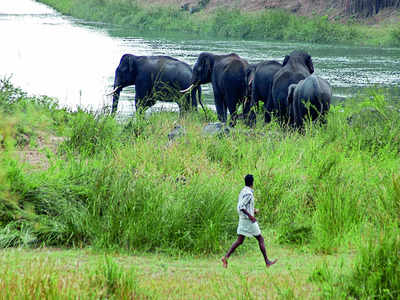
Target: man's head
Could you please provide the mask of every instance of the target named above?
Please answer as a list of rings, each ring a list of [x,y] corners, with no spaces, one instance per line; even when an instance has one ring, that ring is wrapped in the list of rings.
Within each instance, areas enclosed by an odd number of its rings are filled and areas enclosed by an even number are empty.
[[[254,180],[253,175],[249,174],[247,174],[244,179],[245,179],[245,185],[249,187],[252,187],[253,185]]]

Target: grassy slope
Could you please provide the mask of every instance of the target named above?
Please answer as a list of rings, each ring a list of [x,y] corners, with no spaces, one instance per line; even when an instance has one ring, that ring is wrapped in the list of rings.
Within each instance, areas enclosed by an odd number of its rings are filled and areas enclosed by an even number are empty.
[[[144,31],[155,30],[161,32],[185,32],[194,35],[241,39],[280,40],[319,43],[340,43],[360,45],[383,46],[400,46],[400,27],[395,24],[388,24],[377,27],[352,23],[344,24],[330,21],[327,16],[318,16],[308,17],[298,16],[278,10],[261,10],[253,12],[248,12],[236,10],[218,9],[211,12],[201,12],[195,15],[182,11],[178,7],[152,6],[148,7],[138,4],[134,1],[112,0],[101,1],[97,0],[80,1],[72,0],[39,0],[53,7],[62,13],[83,19],[102,22],[106,22],[126,26],[136,31]]]

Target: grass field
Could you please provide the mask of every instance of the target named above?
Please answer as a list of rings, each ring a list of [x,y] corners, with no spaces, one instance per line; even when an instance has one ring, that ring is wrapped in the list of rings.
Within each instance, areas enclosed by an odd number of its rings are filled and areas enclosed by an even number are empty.
[[[17,295],[36,295],[40,298],[75,297],[78,293],[86,298],[129,298],[162,297],[165,293],[177,298],[236,297],[241,299],[269,297],[352,298],[385,297],[391,300],[398,297],[400,289],[400,237],[399,233],[400,195],[399,151],[400,147],[400,122],[398,106],[391,99],[375,88],[366,96],[359,96],[331,108],[325,126],[308,124],[303,133],[280,127],[275,121],[266,126],[260,121],[252,130],[240,122],[228,135],[206,136],[202,130],[205,124],[216,119],[215,113],[199,111],[180,116],[176,113],[157,113],[150,116],[137,115],[120,122],[108,114],[108,108],[97,112],[60,108],[54,100],[43,96],[29,96],[5,79],[0,81],[0,246],[3,250],[0,277],[1,297],[12,299]],[[219,260],[235,238],[237,222],[236,203],[238,194],[243,185],[243,175],[254,173],[256,205],[261,213],[258,219],[267,241],[267,250],[271,258],[279,258],[279,263],[266,271],[255,241],[246,241],[246,245],[232,256],[230,271],[223,270]],[[185,128],[185,134],[170,142],[167,135],[177,123]]]
[[[67,250],[44,248],[34,250],[18,249],[2,250],[0,257],[0,299],[25,299],[29,298],[54,299],[71,299],[75,298],[90,299],[106,298],[111,299],[278,299],[318,299],[321,295],[321,288],[311,279],[318,266],[324,265],[339,271],[350,268],[353,254],[327,255],[312,255],[301,250],[288,247],[271,246],[268,240],[267,246],[270,253],[280,260],[272,268],[266,269],[255,239],[245,241],[244,248],[233,255],[228,269],[223,269],[220,262],[220,256],[186,256],[173,257],[161,254],[150,254],[103,252],[90,249]]]

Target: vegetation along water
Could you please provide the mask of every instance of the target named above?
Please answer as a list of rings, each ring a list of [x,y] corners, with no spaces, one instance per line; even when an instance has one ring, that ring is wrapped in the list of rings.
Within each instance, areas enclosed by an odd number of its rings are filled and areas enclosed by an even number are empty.
[[[332,106],[325,125],[306,124],[303,133],[280,127],[275,121],[267,125],[260,122],[251,130],[240,121],[235,128],[224,134],[204,135],[204,124],[217,120],[213,111],[189,112],[181,116],[173,112],[131,116],[121,121],[110,116],[107,109],[98,111],[64,108],[48,96],[32,96],[13,85],[12,79],[0,79],[0,247],[4,248],[0,255],[0,299],[28,298],[55,299],[65,298],[106,299],[189,298],[226,299],[235,295],[244,299],[271,298],[398,298],[400,291],[400,175],[399,170],[400,130],[399,105],[391,96],[376,87]],[[96,1],[58,1],[52,4],[62,11],[76,16],[105,21],[112,17],[130,24],[147,20],[148,13],[155,15],[143,29],[175,28],[190,21],[189,31],[195,32],[200,19],[187,18],[182,12],[163,8],[143,9],[134,2],[101,1],[102,6]],[[232,260],[228,273],[220,267],[219,258],[231,243],[237,226],[236,201],[246,173],[254,173],[256,205],[261,212],[259,218],[271,256],[279,258],[279,263],[266,272],[255,245],[245,245]],[[343,28],[343,37],[354,31],[353,40],[357,42],[358,26],[333,25],[323,18],[297,19],[281,12],[254,13],[262,20],[285,20],[304,23],[311,31],[320,28]],[[248,15],[236,11],[228,12],[216,11],[235,24],[233,33],[217,32],[232,37],[245,28]],[[185,129],[174,140],[168,139],[168,134],[178,124]],[[213,23],[213,14],[204,31],[210,33],[225,26]],[[326,38],[318,41],[332,42],[339,39],[333,30]],[[394,44],[391,34],[382,36],[383,43]],[[136,14],[123,15],[123,11],[136,8]],[[256,31],[249,31],[248,38],[256,37]],[[171,13],[177,17],[165,23]],[[92,16],[80,15],[88,11]]]
[[[350,18],[346,24],[333,21],[326,16],[315,15],[311,17],[297,16],[282,10],[261,10],[254,12],[248,12],[237,9],[231,9],[221,8],[211,12],[203,12],[193,15],[175,5],[167,6],[153,5],[147,6],[138,1],[112,0],[90,0],[86,1],[64,0],[39,0],[53,7],[64,14],[71,15],[78,18],[92,21],[105,22],[127,26],[138,32],[153,30],[159,32],[175,32],[195,34],[206,37],[217,36],[229,38],[273,40],[295,41],[319,43],[336,43],[375,46],[400,46],[400,27],[398,23],[375,26],[363,25]]]

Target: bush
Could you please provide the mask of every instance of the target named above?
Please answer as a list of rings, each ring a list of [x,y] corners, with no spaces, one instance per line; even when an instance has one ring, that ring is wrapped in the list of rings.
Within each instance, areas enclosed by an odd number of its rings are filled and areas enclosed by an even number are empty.
[[[397,26],[393,28],[390,32],[390,36],[393,42],[393,45],[398,46],[400,46],[400,25],[397,25]]]
[[[71,123],[72,131],[70,138],[66,142],[67,146],[77,150],[83,154],[91,155],[106,150],[113,150],[119,142],[121,132],[121,128],[112,116],[103,115],[98,113],[88,112],[78,110],[76,113],[74,118]]]
[[[398,224],[393,227],[389,227],[378,235],[371,234],[365,245],[361,245],[355,262],[350,271],[343,271],[343,265],[339,273],[334,272],[331,268],[325,265],[317,267],[310,279],[320,284],[322,288],[321,291],[325,298],[343,298],[366,299],[398,299],[400,292],[400,236],[398,230]]]

